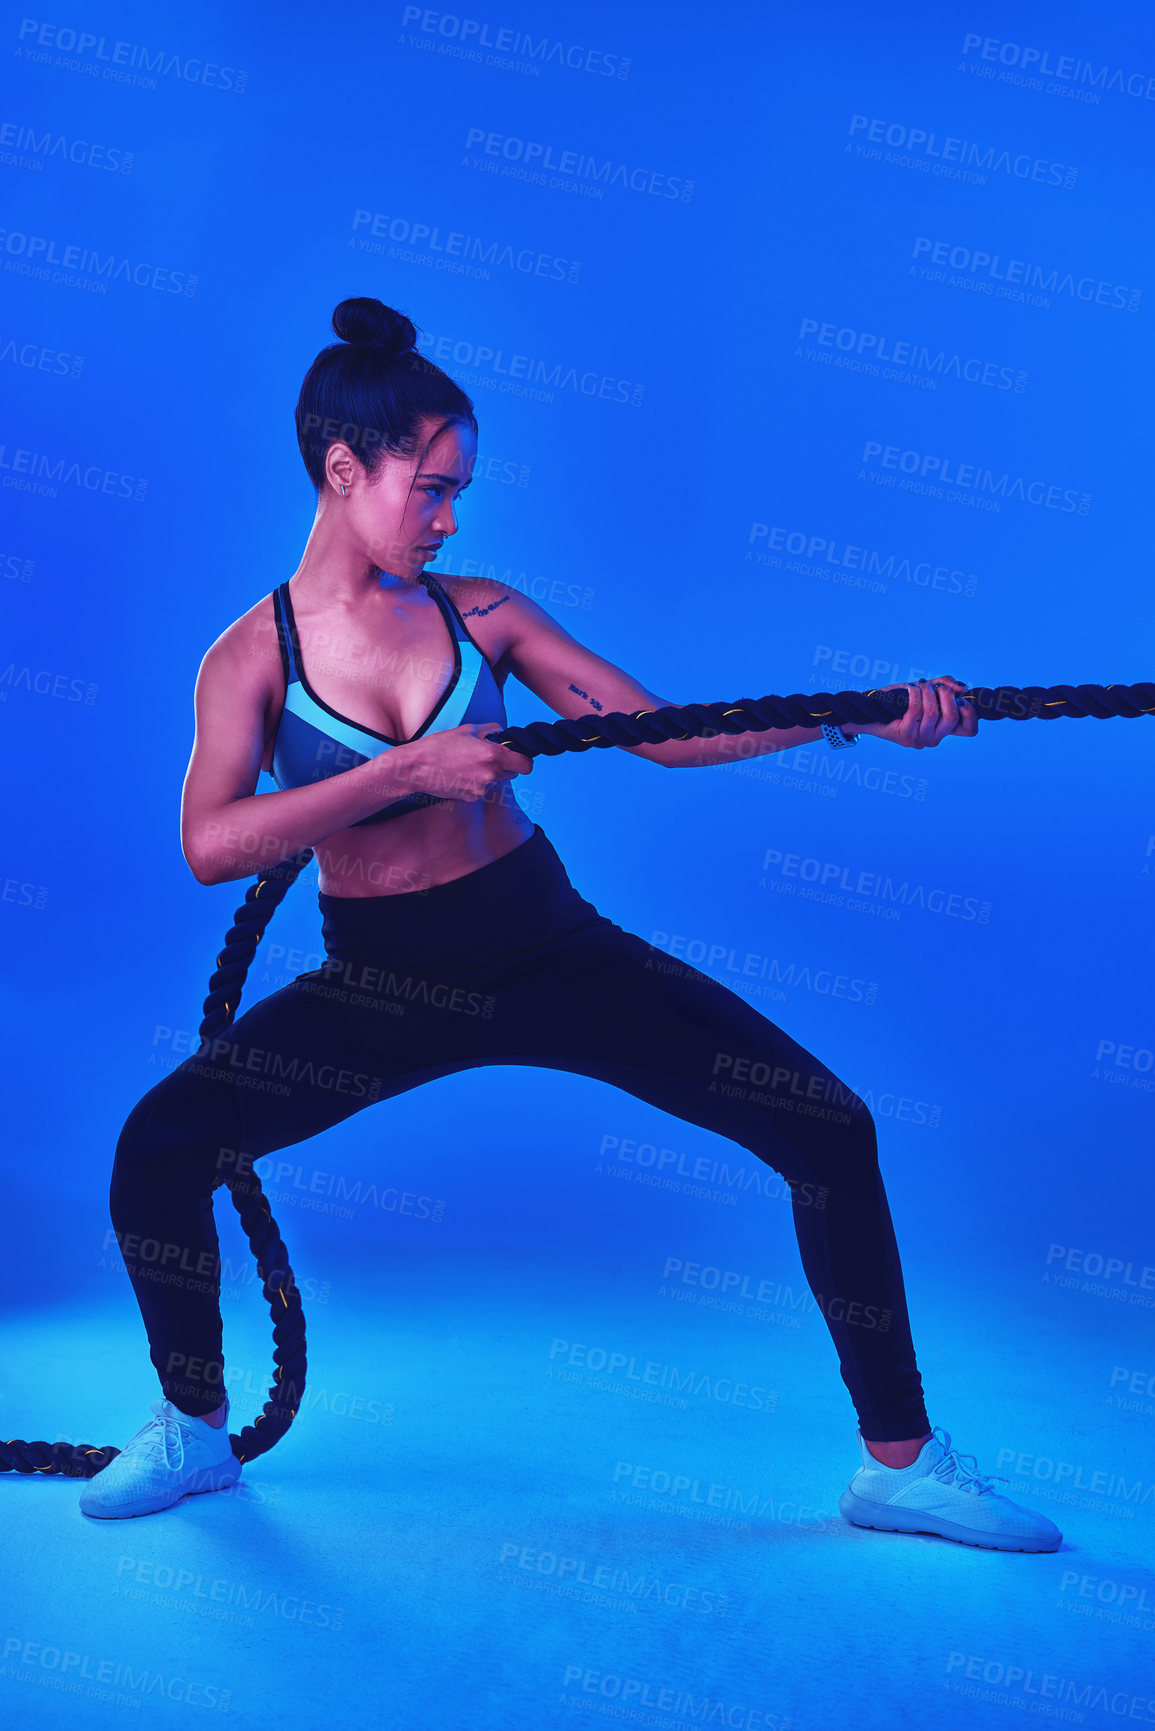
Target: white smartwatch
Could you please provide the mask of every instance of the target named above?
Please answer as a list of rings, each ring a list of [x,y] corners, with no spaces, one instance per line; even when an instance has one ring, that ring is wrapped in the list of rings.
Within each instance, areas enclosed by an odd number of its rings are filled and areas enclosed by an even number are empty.
[[[833,749],[841,749],[856,745],[859,737],[856,733],[847,737],[840,727],[825,723],[821,725],[823,734]]]

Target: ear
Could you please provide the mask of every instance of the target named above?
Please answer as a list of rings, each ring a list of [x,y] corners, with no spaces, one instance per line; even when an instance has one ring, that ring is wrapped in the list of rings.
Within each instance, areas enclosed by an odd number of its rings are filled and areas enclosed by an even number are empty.
[[[337,440],[328,449],[325,460],[325,476],[328,486],[340,496],[342,487],[351,492],[357,470],[360,466],[348,446]]]

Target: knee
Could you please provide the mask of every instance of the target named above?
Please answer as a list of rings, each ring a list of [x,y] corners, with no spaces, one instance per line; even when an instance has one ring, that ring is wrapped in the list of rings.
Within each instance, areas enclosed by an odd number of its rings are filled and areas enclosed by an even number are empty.
[[[877,1164],[878,1154],[878,1143],[876,1123],[870,1110],[858,1095],[853,1095],[843,1104],[847,1122],[844,1127],[846,1141],[855,1158]]]
[[[139,1100],[124,1123],[117,1141],[110,1184],[109,1202],[114,1224],[118,1215],[130,1210],[150,1181],[162,1182],[167,1189],[184,1181],[211,1188],[224,1181],[237,1167],[240,1124],[232,1090],[205,1084],[179,1070],[166,1077]]]
[[[879,1176],[877,1131],[872,1113],[859,1096],[848,1092],[838,1103],[814,1108],[799,1120],[800,1137],[811,1173],[820,1187],[857,1190],[873,1188]]]

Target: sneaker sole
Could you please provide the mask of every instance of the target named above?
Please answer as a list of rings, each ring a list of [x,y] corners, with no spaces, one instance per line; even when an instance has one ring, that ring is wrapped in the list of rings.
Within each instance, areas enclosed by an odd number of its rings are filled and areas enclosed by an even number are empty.
[[[1062,1543],[1062,1534],[1054,1542],[1034,1540],[1025,1535],[997,1535],[984,1533],[919,1511],[907,1511],[888,1504],[878,1504],[861,1498],[848,1489],[840,1498],[839,1507],[844,1518],[855,1525],[885,1531],[928,1534],[942,1537],[977,1548],[1016,1552],[1040,1553],[1057,1551]]]
[[[90,1518],[107,1519],[133,1518],[156,1512],[175,1505],[186,1496],[226,1489],[237,1483],[241,1476],[241,1463],[234,1459],[211,1468],[203,1469],[182,1487],[147,1498],[143,1498],[133,1503],[123,1503],[115,1507],[86,1506],[82,1498],[80,1505],[81,1512]]]

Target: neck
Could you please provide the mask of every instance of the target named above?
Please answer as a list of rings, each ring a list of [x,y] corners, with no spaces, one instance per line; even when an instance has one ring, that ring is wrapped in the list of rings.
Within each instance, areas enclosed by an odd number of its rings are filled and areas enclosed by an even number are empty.
[[[400,601],[408,594],[414,595],[424,584],[425,573],[421,570],[406,574],[404,570],[390,571],[380,567],[362,551],[350,543],[332,511],[320,507],[293,578],[295,592],[309,595],[320,606],[331,605],[343,608],[359,608],[379,589],[383,589]]]

